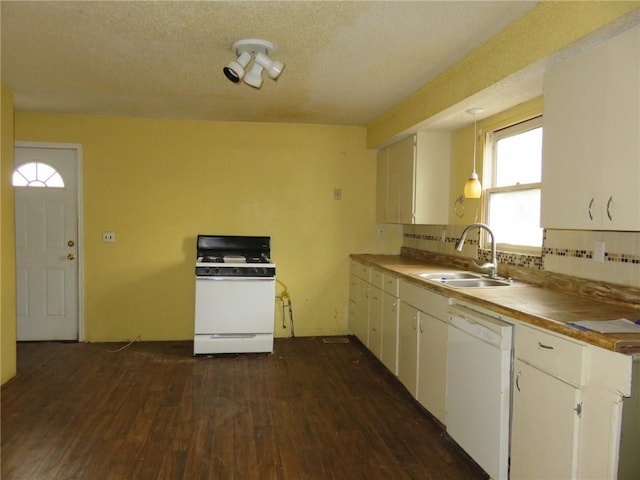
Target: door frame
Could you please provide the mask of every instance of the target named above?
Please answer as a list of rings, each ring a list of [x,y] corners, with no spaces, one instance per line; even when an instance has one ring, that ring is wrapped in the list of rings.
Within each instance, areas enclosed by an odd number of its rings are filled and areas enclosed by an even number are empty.
[[[85,341],[84,302],[84,240],[83,217],[83,174],[82,167],[83,163],[82,152],[82,145],[78,143],[64,143],[42,142],[16,141],[13,148],[29,148],[60,149],[75,150],[76,154],[76,174],[77,196],[76,200],[77,204],[77,258],[77,302],[78,326],[78,341],[82,342]]]

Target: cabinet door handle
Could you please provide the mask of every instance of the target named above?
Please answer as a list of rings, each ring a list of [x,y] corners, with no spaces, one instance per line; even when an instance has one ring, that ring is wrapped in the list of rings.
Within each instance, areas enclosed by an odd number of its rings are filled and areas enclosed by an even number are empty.
[[[392,312],[395,313],[396,311],[396,307],[397,305],[395,301],[392,305]]]
[[[607,203],[606,209],[609,220],[612,221],[613,219],[612,217],[611,208],[610,208],[614,197],[610,196]]]
[[[538,342],[538,345],[540,348],[552,350],[555,348],[553,346],[544,344],[542,342]]]
[[[588,206],[588,215],[590,220],[592,220],[594,219],[592,209],[595,200],[596,199],[592,198],[591,199]]]
[[[521,389],[519,385],[519,380],[521,373],[522,372],[518,372],[515,382],[517,390],[520,391],[521,391]]]
[[[581,402],[577,403],[576,408],[574,408],[574,412],[575,410],[577,415],[580,419],[582,412],[582,402]]]
[[[423,321],[425,321],[421,318],[419,323],[419,327],[420,333],[423,333]]]
[[[417,328],[417,316],[414,316],[412,320],[412,327],[415,331]]]

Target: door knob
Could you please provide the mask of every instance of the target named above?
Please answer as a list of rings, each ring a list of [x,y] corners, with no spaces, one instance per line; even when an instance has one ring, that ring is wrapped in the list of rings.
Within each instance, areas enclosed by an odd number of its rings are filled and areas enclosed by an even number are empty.
[[[77,257],[76,256],[74,253],[70,253],[67,255],[67,259],[69,260],[73,260]]]
[[[69,240],[67,243],[67,244],[69,247],[73,247],[75,244],[73,240]]]

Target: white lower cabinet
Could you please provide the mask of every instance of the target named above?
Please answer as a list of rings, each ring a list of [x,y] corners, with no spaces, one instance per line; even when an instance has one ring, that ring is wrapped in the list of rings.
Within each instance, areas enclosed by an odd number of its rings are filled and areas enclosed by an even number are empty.
[[[358,290],[357,313],[355,319],[353,331],[354,334],[364,345],[369,346],[369,328],[368,324],[369,308],[369,301],[371,285],[366,281],[360,278],[358,280]]]
[[[420,313],[419,325],[418,356],[418,377],[417,400],[444,425],[446,418],[446,379],[447,341],[447,324],[444,320],[428,314]],[[447,301],[446,297],[442,297],[443,301]]]
[[[525,479],[617,478],[617,470],[623,396],[630,396],[631,376],[631,357],[592,346],[563,336],[520,324],[516,328],[514,338],[514,367],[511,441],[510,478],[514,480]]]
[[[580,411],[582,407],[579,389],[520,360],[516,359],[514,367],[515,382],[513,395],[512,416],[511,461],[511,479],[567,479],[576,478],[577,460],[577,445]]]
[[[447,326],[446,322],[449,299],[441,295],[407,282],[400,281],[400,299],[398,377],[413,396],[432,414],[441,422],[445,423],[446,397],[446,358]]]
[[[383,291],[380,289],[372,285],[369,294],[369,317],[368,321],[369,333],[369,349],[378,359],[382,359],[382,334],[383,326],[382,322],[383,300]]]
[[[350,333],[354,335],[364,344],[368,346],[368,323],[369,307],[370,275],[370,267],[366,266],[359,262],[352,261],[350,269],[349,313],[348,324]]]
[[[381,359],[383,363],[393,374],[397,375],[398,371],[398,324],[399,310],[398,287],[398,277],[384,273],[384,290],[382,300],[382,338]]]
[[[397,374],[397,330],[398,326],[397,299],[397,277],[384,274],[381,270],[367,266],[359,262],[351,261],[351,268],[349,302],[349,331],[353,334],[378,358],[395,374]],[[390,295],[394,300],[384,298]]]
[[[413,396],[417,397],[418,342],[417,329],[420,312],[414,307],[401,301],[399,312],[398,371],[398,378]]]
[[[509,479],[608,479],[617,477],[618,469],[623,397],[631,395],[632,357],[610,351],[534,326],[515,321],[513,343],[514,351],[510,463]],[[451,299],[423,287],[352,260],[349,299],[349,330],[361,340],[402,383],[412,395],[435,417],[446,426],[448,309]],[[466,401],[473,402],[478,400],[471,395]]]

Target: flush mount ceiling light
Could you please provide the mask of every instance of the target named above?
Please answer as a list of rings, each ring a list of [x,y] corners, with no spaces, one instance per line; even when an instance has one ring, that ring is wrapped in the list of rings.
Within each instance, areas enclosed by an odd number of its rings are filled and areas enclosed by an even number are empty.
[[[474,142],[473,165],[473,170],[464,187],[464,198],[481,198],[482,187],[476,172],[476,158],[477,136],[477,115],[483,112],[484,110],[480,108],[473,108],[466,111],[469,114],[474,116]]]
[[[232,49],[238,58],[223,68],[224,75],[233,83],[239,83],[243,78],[245,83],[255,88],[260,88],[262,84],[262,71],[266,70],[270,78],[274,80],[278,78],[285,66],[282,62],[270,59],[269,56],[274,50],[273,44],[269,41],[257,39],[246,39],[233,42]],[[253,64],[248,72],[244,72],[253,58]]]

